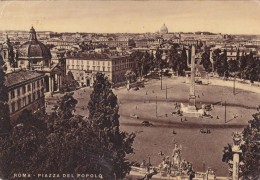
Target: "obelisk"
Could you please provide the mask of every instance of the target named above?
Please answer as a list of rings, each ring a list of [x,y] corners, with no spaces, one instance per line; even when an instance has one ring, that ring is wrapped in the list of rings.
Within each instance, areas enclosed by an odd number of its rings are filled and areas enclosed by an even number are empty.
[[[191,70],[190,85],[189,103],[189,110],[196,110],[196,103],[195,88],[195,47],[196,46],[192,45],[191,56]]]

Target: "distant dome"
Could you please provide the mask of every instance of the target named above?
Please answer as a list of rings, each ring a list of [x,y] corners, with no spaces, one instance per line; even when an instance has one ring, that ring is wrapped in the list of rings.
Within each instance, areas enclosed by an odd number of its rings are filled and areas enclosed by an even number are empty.
[[[29,40],[30,41],[26,42],[19,47],[18,54],[18,58],[21,59],[49,59],[51,58],[51,54],[49,48],[39,41],[37,40],[36,33],[35,29],[32,27],[29,32],[30,34]]]
[[[168,29],[164,23],[160,30],[160,34],[168,34]]]

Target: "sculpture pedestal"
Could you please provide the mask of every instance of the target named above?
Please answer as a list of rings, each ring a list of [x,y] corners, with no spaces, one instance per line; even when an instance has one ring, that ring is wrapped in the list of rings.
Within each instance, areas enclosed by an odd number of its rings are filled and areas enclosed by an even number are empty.
[[[186,106],[182,104],[181,105],[181,109],[183,116],[190,117],[202,117],[204,113],[204,110],[203,109],[197,110],[196,106],[194,105],[190,105]]]

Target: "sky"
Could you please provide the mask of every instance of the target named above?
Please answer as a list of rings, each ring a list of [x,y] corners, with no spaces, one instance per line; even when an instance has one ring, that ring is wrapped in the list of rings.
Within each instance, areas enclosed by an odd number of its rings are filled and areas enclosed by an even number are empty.
[[[37,31],[71,32],[104,33],[136,33],[157,32],[165,22],[170,32],[185,32],[208,31],[216,33],[239,34],[260,34],[260,0],[246,1],[214,1],[210,0],[206,1],[202,0],[184,1],[151,1],[149,0],[143,1],[63,1],[0,1],[0,30],[29,30],[32,24]]]

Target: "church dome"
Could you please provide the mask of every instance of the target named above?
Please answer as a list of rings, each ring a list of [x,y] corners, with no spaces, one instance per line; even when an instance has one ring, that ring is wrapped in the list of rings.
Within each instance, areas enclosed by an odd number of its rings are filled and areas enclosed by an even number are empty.
[[[18,50],[18,58],[21,59],[49,59],[51,58],[51,54],[49,48],[39,41],[37,40],[35,28],[34,30],[33,26],[30,30],[30,34],[29,41],[21,45]]]
[[[164,23],[160,30],[160,33],[163,34],[167,34],[168,33],[168,29]]]

